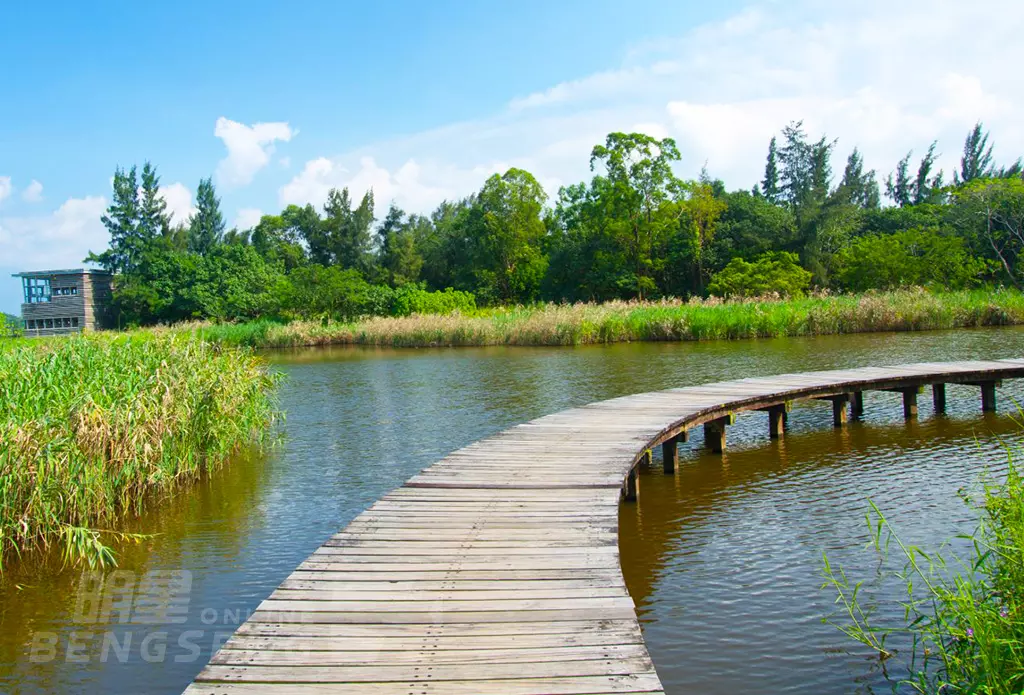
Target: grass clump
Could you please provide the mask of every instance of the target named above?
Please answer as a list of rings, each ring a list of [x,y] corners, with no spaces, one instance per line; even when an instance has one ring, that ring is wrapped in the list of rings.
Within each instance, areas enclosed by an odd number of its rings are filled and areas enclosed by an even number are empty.
[[[274,392],[277,379],[262,361],[246,351],[222,348],[188,333],[142,332],[123,334],[88,334],[63,338],[0,342],[0,562],[12,552],[60,543],[69,559],[85,558],[92,563],[107,564],[114,559],[102,537],[126,538],[124,534],[95,530],[115,522],[123,513],[140,511],[147,493],[174,486],[222,463],[246,445],[263,442],[276,411]]]
[[[471,313],[425,314],[391,318],[369,318],[353,322],[309,321],[203,325],[191,328],[207,339],[227,344],[269,348],[348,344],[402,347],[512,345],[575,345],[636,341],[688,341],[782,337],[863,332],[928,330],[1024,323],[1024,295],[1016,290],[994,289],[937,293],[915,289],[836,296],[825,295],[788,299],[775,298],[637,301],[617,301],[601,304],[547,304],[479,310]]]
[[[861,597],[862,582],[851,583],[841,568],[834,568],[824,556],[824,586],[835,590],[842,618],[829,620],[848,636],[872,650],[883,664],[883,671],[896,687],[904,686],[921,693],[976,693],[988,695],[1024,692],[1024,482],[1011,459],[1007,480],[1001,485],[986,485],[977,530],[966,538],[972,550],[968,558],[949,557],[904,542],[884,514],[872,503],[868,518],[874,548],[884,568],[892,552],[904,562],[901,570],[890,573],[907,588],[902,602],[904,621],[897,625],[878,625],[873,620],[872,602]],[[890,645],[895,641],[910,646],[901,653]],[[897,663],[905,676],[893,678]]]

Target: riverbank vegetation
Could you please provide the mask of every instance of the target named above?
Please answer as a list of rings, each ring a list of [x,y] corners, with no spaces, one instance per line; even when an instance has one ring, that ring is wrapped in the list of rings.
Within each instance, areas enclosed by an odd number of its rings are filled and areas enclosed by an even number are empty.
[[[894,625],[878,624],[874,618],[879,598],[865,599],[862,582],[852,582],[840,568],[831,566],[826,555],[824,559],[825,586],[836,592],[840,614],[830,619],[841,631],[877,654],[889,679],[923,694],[959,693],[1004,694],[1024,692],[1024,493],[1024,482],[1011,460],[1005,483],[986,486],[978,508],[980,520],[977,530],[964,540],[972,552],[961,558],[907,544],[874,503],[868,517],[874,550],[879,555],[881,568],[890,567],[889,556],[893,553],[903,565],[897,571],[880,570],[885,577],[893,577],[905,585],[905,595],[898,600],[905,620]]]
[[[1024,294],[1014,290],[981,290],[935,293],[920,289],[852,295],[822,295],[785,299],[776,298],[637,301],[617,301],[600,304],[573,304],[485,309],[465,314],[421,315],[393,318],[370,318],[353,322],[317,321],[295,321],[284,323],[267,320],[235,324],[201,324],[178,329],[196,331],[208,341],[263,348],[350,344],[402,347],[512,345],[576,345],[633,341],[685,341],[818,335],[881,331],[905,331],[1024,324]]]
[[[66,338],[0,341],[0,560],[23,550],[61,544],[68,558],[107,564],[114,559],[108,543],[119,534],[98,529],[111,528],[122,514],[139,512],[150,492],[169,489],[222,464],[245,447],[265,441],[275,414],[274,390],[276,379],[263,362],[246,351],[225,349],[188,334],[134,332],[127,334],[89,334]]]
[[[730,190],[706,170],[695,180],[679,179],[673,169],[682,157],[674,141],[636,133],[612,133],[590,153],[591,180],[562,187],[553,201],[531,173],[515,168],[488,178],[480,190],[460,200],[445,201],[429,214],[408,213],[391,204],[382,215],[371,189],[356,200],[348,189],[331,190],[322,209],[291,205],[276,215],[264,215],[253,228],[227,230],[213,183],[207,178],[198,185],[196,212],[187,220],[172,220],[160,195],[159,176],[152,165],[115,171],[113,199],[103,221],[110,233],[110,247],[89,259],[116,273],[114,301],[117,326],[194,321],[302,321],[350,323],[360,318],[452,313],[497,308],[491,321],[517,323],[521,310],[500,307],[701,298],[758,296],[771,293],[799,297],[810,291],[848,292],[887,291],[913,286],[950,290],[997,286],[1024,287],[1024,188],[1020,160],[998,167],[989,138],[980,123],[967,135],[959,168],[952,175],[936,170],[936,143],[916,162],[908,153],[882,182],[853,147],[839,176],[832,174],[838,142],[808,135],[800,123],[792,123],[770,142],[762,180],[750,190]],[[570,310],[549,308],[538,314],[544,320]]]

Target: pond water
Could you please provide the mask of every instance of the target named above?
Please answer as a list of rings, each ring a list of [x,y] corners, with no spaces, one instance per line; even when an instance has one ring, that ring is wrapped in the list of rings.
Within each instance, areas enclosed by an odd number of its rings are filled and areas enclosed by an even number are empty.
[[[221,472],[154,503],[126,529],[154,536],[120,548],[120,567],[100,592],[84,570],[61,570],[59,558],[29,557],[8,567],[0,583],[0,692],[180,693],[235,627],[313,550],[377,498],[453,449],[540,415],[618,395],[743,377],[831,368],[1024,355],[1024,329],[989,329],[909,334],[886,334],[694,344],[632,344],[579,348],[504,348],[420,350],[327,349],[271,354],[275,367],[287,374],[281,401],[287,413],[280,445],[268,455],[243,457]],[[927,397],[922,399],[920,421],[904,424],[898,395],[868,393],[865,419],[840,431],[832,430],[829,404],[804,404],[794,409],[786,439],[770,443],[763,414],[740,415],[724,457],[701,453],[699,437],[681,449],[682,462],[675,477],[661,474],[659,466],[642,475],[640,501],[620,508],[623,570],[656,665],[668,693],[887,692],[876,663],[820,618],[834,611],[832,594],[820,590],[822,551],[881,596],[897,590],[873,580],[878,562],[865,548],[867,499],[877,502],[909,540],[935,546],[973,526],[973,518],[956,493],[1006,465],[1002,440],[1019,440],[1010,399],[1024,392],[1011,381],[1000,392],[1000,414],[982,416],[977,388],[949,387],[949,417],[933,418]],[[154,580],[173,571],[180,602],[158,621],[142,622]]]

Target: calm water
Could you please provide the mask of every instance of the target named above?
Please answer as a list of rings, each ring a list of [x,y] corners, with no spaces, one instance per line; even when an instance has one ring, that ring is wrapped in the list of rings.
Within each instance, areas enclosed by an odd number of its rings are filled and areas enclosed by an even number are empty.
[[[641,344],[572,349],[326,350],[273,355],[277,367],[289,375],[282,396],[287,415],[280,448],[265,458],[251,457],[155,505],[130,530],[156,535],[138,546],[122,547],[120,574],[109,577],[106,591],[95,591],[81,571],[57,572],[59,561],[34,558],[8,569],[0,585],[0,692],[180,693],[222,640],[308,554],[374,500],[447,452],[522,421],[576,405],[630,393],[755,375],[864,365],[1024,355],[1024,329],[945,332],[706,344]],[[832,610],[831,595],[819,590],[821,554],[825,550],[855,578],[874,578],[877,562],[863,547],[867,537],[863,517],[869,496],[888,512],[907,539],[935,546],[973,524],[957,493],[987,470],[998,473],[1006,458],[992,434],[1016,440],[1016,427],[1006,415],[982,417],[976,388],[949,387],[950,417],[934,419],[924,398],[919,423],[903,424],[897,395],[869,394],[865,421],[834,432],[827,403],[795,408],[785,442],[769,443],[764,416],[745,414],[731,431],[727,456],[700,456],[698,440],[682,451],[685,462],[674,477],[653,470],[642,477],[640,503],[621,508],[621,544],[625,576],[638,608],[652,655],[669,693],[885,692],[874,665],[820,618]],[[179,610],[154,625],[139,623],[151,593],[147,582],[172,570],[186,588]],[[1009,411],[1005,396],[1021,393],[1008,383],[1000,413]],[[869,591],[895,590],[869,581]]]

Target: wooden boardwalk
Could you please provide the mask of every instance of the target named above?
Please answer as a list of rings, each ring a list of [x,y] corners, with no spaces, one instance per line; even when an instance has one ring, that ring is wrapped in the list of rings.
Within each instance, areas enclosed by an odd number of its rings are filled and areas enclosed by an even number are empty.
[[[649,461],[651,447],[662,444],[666,471],[675,468],[676,447],[690,428],[703,424],[707,446],[721,450],[735,411],[767,411],[771,436],[783,436],[789,401],[815,398],[831,400],[836,427],[862,411],[865,390],[902,391],[906,418],[916,417],[918,392],[930,384],[935,410],[945,411],[945,383],[973,384],[980,388],[984,410],[995,409],[995,388],[1001,379],[1024,377],[1024,359],[868,368],[754,378],[622,397],[550,415],[510,429],[448,455],[381,499],[305,560],[237,631],[186,691],[188,695],[338,694],[407,695],[588,695],[662,692],[620,571],[617,538],[618,504],[637,493],[636,466]]]

